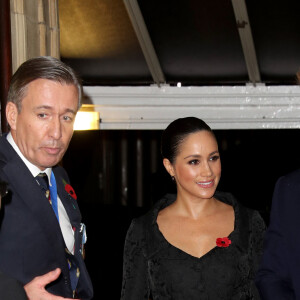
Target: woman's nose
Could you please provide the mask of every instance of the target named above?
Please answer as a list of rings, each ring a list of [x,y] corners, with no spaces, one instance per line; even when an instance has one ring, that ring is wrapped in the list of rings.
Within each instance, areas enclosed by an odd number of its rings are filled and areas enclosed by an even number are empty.
[[[204,177],[208,177],[212,175],[212,171],[210,166],[208,162],[205,162],[202,166],[201,170],[200,171],[200,175]]]

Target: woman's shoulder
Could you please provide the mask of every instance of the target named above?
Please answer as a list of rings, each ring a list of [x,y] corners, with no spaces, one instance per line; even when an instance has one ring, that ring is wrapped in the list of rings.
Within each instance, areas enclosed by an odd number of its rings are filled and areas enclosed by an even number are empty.
[[[150,253],[154,251],[154,247],[156,250],[162,241],[158,229],[156,220],[158,215],[159,211],[171,204],[176,199],[176,195],[165,195],[165,196],[154,204],[152,208],[145,214],[139,217],[133,219],[127,233],[127,240],[133,240],[137,241],[138,240],[147,248],[149,248],[147,252]]]
[[[235,226],[234,237],[238,243],[240,247],[246,251],[249,249],[250,245],[261,245],[263,241],[263,238],[266,227],[265,223],[263,219],[258,211],[251,208],[247,207],[238,201],[233,195],[229,193],[221,193],[215,196],[217,196],[225,202],[232,205],[234,209],[235,217]]]
[[[233,206],[236,216],[238,213],[240,219],[246,222],[246,221],[252,223],[259,223],[264,225],[265,227],[263,219],[258,211],[254,209],[248,207],[243,204],[237,200],[233,194],[226,192],[222,192],[218,191],[217,193],[216,191],[216,198],[221,201],[225,203]]]
[[[156,202],[154,204],[150,210],[145,214],[139,217],[134,219],[133,221],[136,226],[145,226],[155,224],[159,213],[171,204],[176,200],[176,195],[174,194],[166,194],[166,195]]]
[[[238,205],[238,201],[236,199],[231,193],[227,192],[220,191],[216,191],[214,197],[218,200],[224,203],[234,207],[237,205]]]

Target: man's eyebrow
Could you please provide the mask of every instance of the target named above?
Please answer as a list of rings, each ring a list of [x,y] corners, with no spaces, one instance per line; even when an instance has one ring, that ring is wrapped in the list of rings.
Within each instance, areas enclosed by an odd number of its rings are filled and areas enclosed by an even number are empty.
[[[37,110],[42,109],[51,110],[52,108],[51,106],[45,105],[40,105],[42,106],[38,106],[33,109]],[[73,114],[75,115],[77,111],[76,111],[72,109],[69,108],[65,109],[64,113],[68,113],[68,112]]]
[[[52,109],[52,107],[47,105],[40,105],[42,106],[38,106],[34,108],[35,110],[42,109]]]
[[[75,115],[77,111],[76,111],[72,109],[66,109],[65,112],[69,112]]]

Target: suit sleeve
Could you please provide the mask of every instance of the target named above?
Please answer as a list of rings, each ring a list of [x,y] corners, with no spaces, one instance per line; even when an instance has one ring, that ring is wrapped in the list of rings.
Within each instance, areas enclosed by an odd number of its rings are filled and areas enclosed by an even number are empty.
[[[4,273],[0,272],[0,293],[1,299],[10,300],[8,299],[19,300],[26,300],[28,299],[22,284],[18,281],[15,279],[3,274]]]
[[[128,230],[125,242],[124,250],[123,273],[123,280],[122,285],[121,300],[138,300],[149,299],[150,291],[148,281],[147,262],[144,251],[145,247],[145,239],[142,232],[142,226],[135,221],[137,220],[133,220]]]
[[[261,299],[271,300],[283,300],[281,299],[290,300],[295,299],[289,274],[289,267],[288,250],[285,231],[284,220],[289,217],[287,208],[288,206],[289,198],[286,193],[289,188],[288,183],[284,178],[280,178],[275,187],[272,203],[270,222],[269,228],[266,233],[264,244],[264,251],[261,266],[257,274],[256,280],[256,284],[260,293]]]

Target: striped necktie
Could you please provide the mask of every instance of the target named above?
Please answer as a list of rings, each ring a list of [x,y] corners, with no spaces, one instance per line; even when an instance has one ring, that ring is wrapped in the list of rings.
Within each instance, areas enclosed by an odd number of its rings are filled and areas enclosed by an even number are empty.
[[[46,173],[39,173],[36,177],[35,176],[36,180],[43,190],[47,199],[49,200],[50,204],[52,204],[50,196],[49,183],[48,177]]]
[[[51,180],[52,186],[49,186],[49,182],[48,175],[45,173],[39,173],[35,178],[36,178],[36,180],[41,187],[44,192],[46,197],[51,205],[58,221],[59,223],[58,205],[57,201],[57,197],[56,182],[55,184],[55,188],[53,188],[53,184]],[[52,173],[51,176],[54,176]]]

